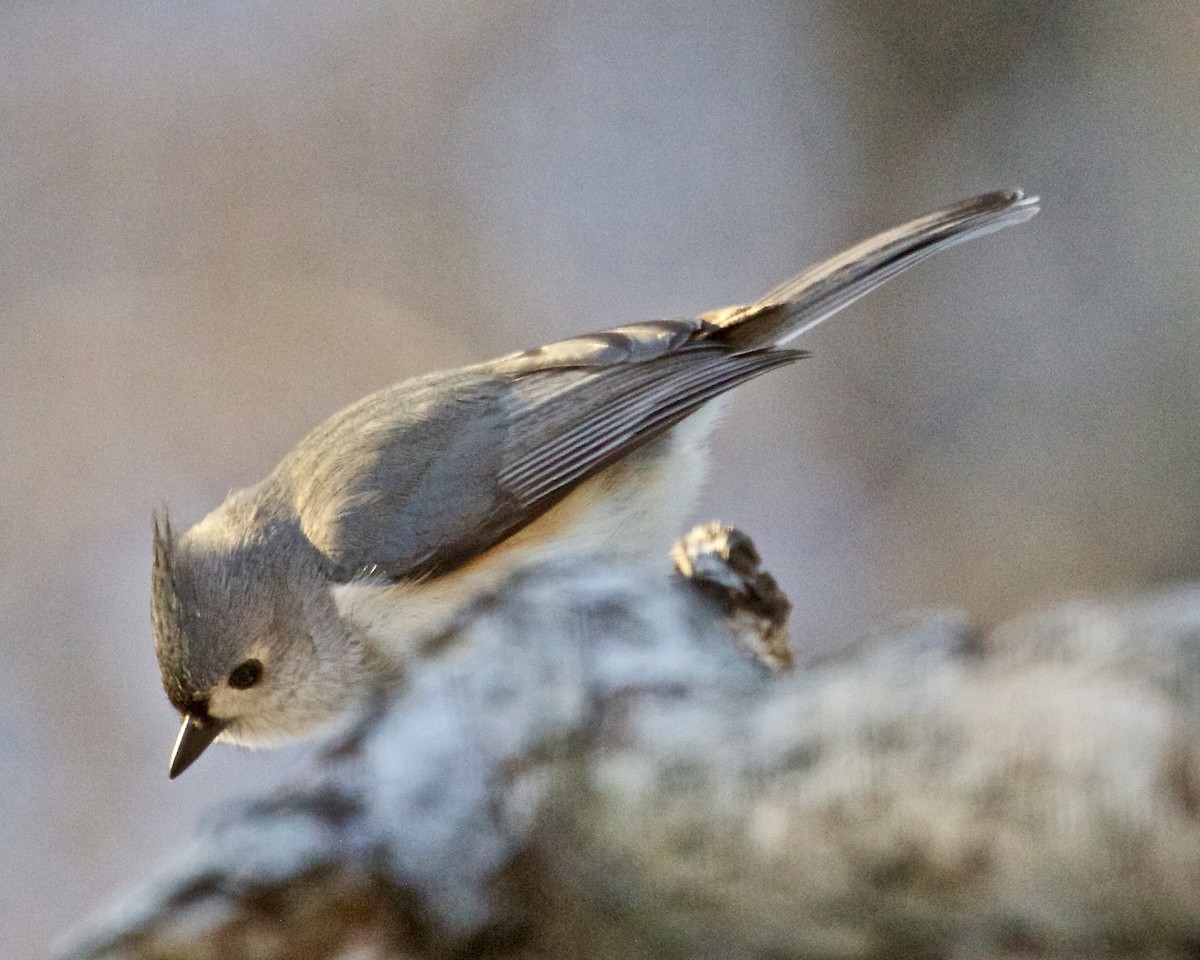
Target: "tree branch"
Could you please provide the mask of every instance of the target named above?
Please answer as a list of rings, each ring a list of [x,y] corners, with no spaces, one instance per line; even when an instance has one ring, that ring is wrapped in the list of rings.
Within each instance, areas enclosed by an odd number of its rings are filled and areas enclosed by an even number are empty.
[[[405,677],[402,690],[378,702],[293,785],[259,801],[232,809],[151,879],[91,923],[63,955],[75,958],[512,956],[517,957],[873,957],[1193,955],[1200,940],[1200,591],[1184,591],[1109,605],[1081,604],[1017,620],[984,637],[955,615],[930,616],[804,671],[774,672],[788,662],[782,626],[788,606],[743,535],[710,525],[692,532],[674,552],[682,576],[670,581],[596,562],[527,570],[468,608]]]

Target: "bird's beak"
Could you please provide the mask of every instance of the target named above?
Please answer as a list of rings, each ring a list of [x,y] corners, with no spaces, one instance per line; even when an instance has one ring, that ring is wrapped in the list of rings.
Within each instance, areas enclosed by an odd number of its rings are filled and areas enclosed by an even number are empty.
[[[184,716],[173,750],[170,763],[169,778],[174,779],[187,769],[203,752],[223,730],[227,726],[227,722],[209,717],[201,718],[189,714]]]

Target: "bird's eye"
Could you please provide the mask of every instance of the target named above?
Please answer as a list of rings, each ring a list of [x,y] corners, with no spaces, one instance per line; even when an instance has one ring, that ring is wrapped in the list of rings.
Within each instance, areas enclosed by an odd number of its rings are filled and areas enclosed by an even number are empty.
[[[262,663],[256,659],[250,659],[235,667],[228,677],[228,685],[235,689],[246,689],[255,685],[261,677],[262,671]]]

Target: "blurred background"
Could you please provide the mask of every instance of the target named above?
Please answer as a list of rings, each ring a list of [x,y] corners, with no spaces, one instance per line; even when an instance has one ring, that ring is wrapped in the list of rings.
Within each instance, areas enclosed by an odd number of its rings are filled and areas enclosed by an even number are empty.
[[[624,321],[687,314],[755,297],[800,268],[872,232],[980,190],[1017,185],[1044,196],[1044,213],[1029,224],[957,249],[911,272],[804,339],[815,358],[740,389],[714,441],[717,463],[700,515],[744,526],[796,604],[792,630],[803,655],[838,648],[914,608],[964,606],[983,625],[1035,603],[1200,575],[1200,379],[1200,6],[1190,2],[919,0],[550,3],[533,0],[291,0],[125,3],[73,0],[0,6],[0,939],[4,957],[30,956],[187,837],[218,800],[259,791],[287,773],[306,748],[257,755],[219,746],[178,783],[165,778],[177,721],[160,690],[148,620],[149,510],[167,502],[180,522],[195,522],[230,490],[259,480],[306,430],[341,406],[391,381]]]

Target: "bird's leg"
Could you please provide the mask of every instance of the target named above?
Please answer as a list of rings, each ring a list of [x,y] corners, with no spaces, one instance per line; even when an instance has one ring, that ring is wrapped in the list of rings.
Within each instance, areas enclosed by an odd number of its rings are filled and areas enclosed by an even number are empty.
[[[793,667],[793,656],[788,644],[787,620],[791,609],[791,603],[771,574],[763,569],[760,557],[751,539],[740,530],[715,521],[695,527],[672,546],[671,555],[677,574],[718,607],[739,648],[748,652],[772,670],[781,671]]]

